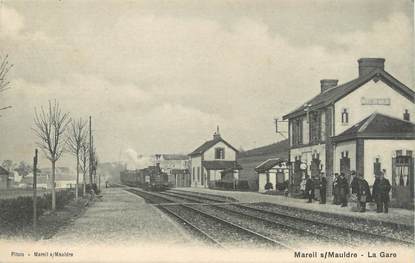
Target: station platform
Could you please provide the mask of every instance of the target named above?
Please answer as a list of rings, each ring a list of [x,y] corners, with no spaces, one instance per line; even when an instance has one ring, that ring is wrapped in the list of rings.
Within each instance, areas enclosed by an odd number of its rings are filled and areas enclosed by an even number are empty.
[[[96,201],[88,207],[84,214],[62,229],[47,242],[57,243],[62,242],[66,244],[70,243],[83,244],[119,244],[144,243],[149,244],[154,243],[158,244],[163,243],[167,245],[189,244],[194,242],[188,234],[174,221],[168,216],[155,207],[147,203],[140,197],[126,191],[121,188],[104,188],[102,192],[103,197],[101,201]]]
[[[373,203],[367,205],[367,210],[365,213],[355,212],[351,210],[355,203],[349,203],[347,207],[341,207],[338,205],[334,205],[330,203],[321,204],[317,201],[307,204],[305,199],[299,199],[277,195],[269,195],[256,192],[229,191],[204,188],[198,188],[189,187],[185,188],[175,188],[173,189],[219,195],[236,198],[239,202],[248,203],[265,202],[279,204],[302,209],[348,216],[383,222],[414,226],[414,211],[405,209],[395,208],[389,208],[389,213],[376,213],[376,205]]]

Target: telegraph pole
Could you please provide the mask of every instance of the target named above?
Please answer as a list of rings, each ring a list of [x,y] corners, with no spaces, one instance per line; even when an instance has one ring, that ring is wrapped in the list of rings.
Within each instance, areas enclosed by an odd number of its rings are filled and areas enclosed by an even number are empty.
[[[93,156],[92,149],[92,119],[90,115],[89,117],[89,173],[90,185],[90,189],[92,189],[92,169],[93,165],[92,154]]]
[[[33,159],[33,231],[36,238],[37,219],[37,171],[38,155],[38,151],[39,150],[35,149],[35,155]]]

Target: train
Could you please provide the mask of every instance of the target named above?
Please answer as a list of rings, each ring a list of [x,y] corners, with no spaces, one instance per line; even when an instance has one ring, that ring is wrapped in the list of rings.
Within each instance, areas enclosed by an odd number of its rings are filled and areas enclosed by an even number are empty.
[[[143,188],[141,189],[152,191],[163,191],[169,188],[168,178],[168,174],[164,172],[160,169],[159,165],[154,166],[150,166],[146,168],[134,170],[125,170],[120,172],[120,180],[122,184],[129,186]]]

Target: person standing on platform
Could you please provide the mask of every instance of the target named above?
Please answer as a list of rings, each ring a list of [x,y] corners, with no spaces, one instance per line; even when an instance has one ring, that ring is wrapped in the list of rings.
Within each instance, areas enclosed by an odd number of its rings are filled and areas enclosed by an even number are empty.
[[[337,205],[341,204],[339,202],[339,175],[340,174],[336,173],[335,174],[332,187],[333,195],[333,204]]]
[[[304,199],[307,198],[307,195],[305,190],[306,186],[306,180],[307,182],[306,178],[303,178],[300,184],[300,190],[302,194],[302,198]]]
[[[388,213],[389,199],[389,194],[391,187],[389,180],[384,177],[386,171],[384,168],[383,170],[375,181],[373,187],[373,195],[377,204],[377,213],[382,213],[380,212]]]
[[[306,186],[305,191],[308,198],[308,203],[312,203],[312,199],[314,198],[314,182],[312,178],[310,178],[307,174],[306,179]]]
[[[355,172],[356,171],[351,171],[351,174],[353,177],[351,184],[350,183],[352,198],[354,200],[356,200],[356,206],[355,211],[359,211],[361,210],[360,203],[358,200],[357,196],[359,189],[358,190],[359,185],[358,184],[359,180]],[[353,207],[352,210],[354,210]]]
[[[359,204],[360,212],[365,212],[366,210],[366,202],[370,202],[371,200],[370,190],[368,182],[365,180],[361,174],[358,174],[357,177],[357,203]]]
[[[322,171],[320,181],[320,204],[325,204],[326,202],[326,197],[327,185],[327,181],[324,173]]]
[[[339,192],[341,207],[346,207],[347,205],[347,196],[349,193],[349,186],[346,178],[344,173],[341,173],[339,180]]]

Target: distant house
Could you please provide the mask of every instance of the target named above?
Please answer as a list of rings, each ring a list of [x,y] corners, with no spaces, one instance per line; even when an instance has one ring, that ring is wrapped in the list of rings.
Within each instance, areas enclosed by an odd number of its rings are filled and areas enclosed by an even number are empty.
[[[0,189],[8,189],[10,187],[9,172],[7,170],[0,166]]]
[[[33,174],[31,173],[25,177],[18,183],[18,187],[21,188],[32,188],[33,186]],[[48,179],[46,176],[37,176],[37,189],[48,189],[48,184],[49,186]]]
[[[288,155],[289,147],[288,140],[284,140],[279,142],[249,150],[240,153],[238,157],[238,163],[243,167],[239,174],[239,181],[247,181],[249,186],[249,190],[254,191],[260,190],[259,183],[259,178],[258,174],[255,169],[259,165],[269,159],[273,159],[278,158],[282,160],[288,160]]]
[[[74,188],[76,184],[76,174],[72,173],[70,169],[66,167],[56,167],[55,180],[55,186],[57,189]],[[51,174],[52,172],[50,168],[41,168],[37,176],[37,188],[50,189],[51,187]],[[31,173],[23,178],[19,184],[19,188],[29,188],[33,187],[33,174]],[[80,184],[82,181],[82,176],[80,176]]]
[[[238,150],[222,138],[219,132],[219,127],[214,134],[212,140],[207,141],[197,148],[191,153],[189,155],[190,157],[191,187],[202,187],[206,188],[221,180],[232,181],[234,182],[238,180],[241,167],[237,162]]]

